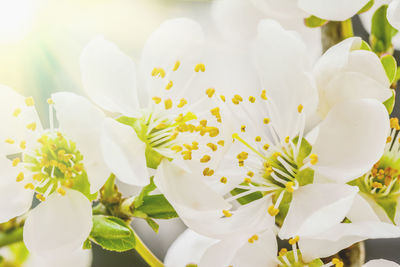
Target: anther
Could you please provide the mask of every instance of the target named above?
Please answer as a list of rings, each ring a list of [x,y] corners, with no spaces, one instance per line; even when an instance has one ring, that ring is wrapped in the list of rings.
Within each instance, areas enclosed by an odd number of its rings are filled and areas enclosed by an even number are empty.
[[[279,213],[279,209],[275,208],[274,205],[272,205],[268,207],[268,212],[271,216],[275,216]]]
[[[241,127],[241,132],[245,132],[246,128],[245,124],[244,126],[243,124]]]
[[[56,103],[52,100],[54,99],[48,98],[47,101],[48,104],[51,105],[55,104]]]
[[[265,149],[263,150],[268,150],[270,146],[269,144],[264,144],[263,148]]]
[[[254,235],[248,239],[249,244],[250,243],[254,243],[255,240],[256,242],[259,238],[258,235]]]
[[[172,108],[172,100],[171,99],[168,99],[164,100],[165,109],[167,110],[171,108]]]
[[[25,102],[26,106],[34,106],[35,103],[33,97],[27,97],[26,99],[25,97]]]
[[[15,158],[12,162],[12,166],[14,166],[14,167],[18,165],[20,163],[21,159],[19,157]]]
[[[220,180],[220,182],[226,184],[227,182],[227,178],[225,177],[221,177]]]
[[[288,240],[290,241],[288,241],[290,245],[292,245],[296,244],[299,240],[299,236],[296,236],[290,239]]]
[[[195,72],[201,72],[199,71],[204,72],[205,72],[205,65],[202,63],[200,63],[196,65],[194,69]]]
[[[221,140],[217,142],[218,145],[223,146],[224,146],[224,140]]]
[[[270,121],[270,119],[268,118],[264,118],[263,120],[264,124],[268,124]]]
[[[159,104],[161,102],[161,98],[159,97],[153,97],[152,100],[157,104]]]
[[[203,171],[203,175],[206,176],[212,176],[214,174],[214,170],[211,169],[207,167],[207,169],[206,167]]]
[[[29,189],[33,190],[35,188],[33,184],[31,183],[27,183],[24,187],[25,189]]]
[[[256,142],[260,142],[261,141],[261,137],[259,136],[258,135],[255,139]]]
[[[66,192],[63,188],[59,187],[58,187],[56,191],[61,195],[63,196],[67,193]]]
[[[225,217],[231,217],[232,216],[231,212],[227,210],[224,210],[222,211]]]
[[[24,174],[25,173],[21,172],[17,175],[16,181],[19,182],[23,180],[24,178]]]
[[[208,155],[204,155],[200,160],[201,163],[205,163],[210,161],[211,159],[212,158]]]
[[[267,100],[268,99],[266,95],[266,90],[262,90],[261,97],[262,99]]]
[[[238,95],[236,94],[232,99],[233,104],[237,105],[244,100],[243,99],[240,95]]]
[[[390,136],[388,136],[386,140],[386,143],[390,143],[392,141],[392,137]]]
[[[249,96],[249,100],[248,98],[249,102],[254,103],[256,100],[257,99],[253,96]]]
[[[336,266],[334,267],[343,267],[344,265],[344,263],[340,260],[337,258],[333,258],[331,262]]]
[[[22,149],[26,149],[26,141],[24,140],[23,139],[20,143],[20,148]]]
[[[287,254],[288,250],[286,248],[282,248],[279,252],[279,256],[283,257],[284,256]]]
[[[287,191],[291,193],[294,192],[294,187],[293,189],[294,183],[292,182],[287,182],[285,186]]]
[[[180,65],[181,64],[179,60],[178,59],[175,63],[174,68],[173,66],[173,71],[179,70],[178,69]]]
[[[285,138],[285,143],[289,143],[290,139],[290,137],[288,136],[286,137]]]
[[[250,184],[252,181],[250,180],[252,179],[247,177],[244,179],[244,183]]]
[[[301,113],[303,109],[303,105],[301,104],[299,104],[297,108],[299,114],[300,113]]]
[[[214,95],[215,91],[215,89],[213,88],[208,88],[206,91],[206,95],[210,98]]]
[[[15,142],[13,139],[9,138],[4,141],[9,144],[14,144]]]
[[[34,131],[36,130],[36,123],[34,122],[29,124],[25,127],[28,129]]]
[[[16,108],[13,112],[13,116],[16,117],[20,114],[22,110],[20,108]]]
[[[314,154],[311,154],[310,157],[310,162],[313,166],[314,165],[318,162],[318,155]]]
[[[220,99],[224,102],[226,101],[226,99],[224,95],[220,95]]]
[[[178,108],[182,108],[183,106],[187,104],[187,100],[183,98],[182,98],[178,104],[177,106]]]
[[[36,198],[41,201],[42,201],[42,202],[46,200],[46,198],[41,194],[36,194]]]
[[[170,90],[172,88],[173,84],[173,82],[171,81],[169,81],[165,88],[166,90]]]

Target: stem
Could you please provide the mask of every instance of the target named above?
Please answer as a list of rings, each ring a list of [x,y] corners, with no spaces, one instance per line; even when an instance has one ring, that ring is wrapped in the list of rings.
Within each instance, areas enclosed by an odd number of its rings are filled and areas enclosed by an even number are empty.
[[[164,265],[149,249],[143,242],[138,235],[134,232],[136,242],[135,249],[140,255],[150,266],[151,267],[164,267]]]
[[[21,227],[5,232],[0,232],[0,247],[2,247],[10,245],[14,243],[19,242],[23,240],[23,228]]]
[[[353,28],[351,19],[349,19],[345,21],[329,21],[328,23],[321,27],[321,34],[323,50],[324,52],[329,49],[329,48],[346,39],[353,36]]]

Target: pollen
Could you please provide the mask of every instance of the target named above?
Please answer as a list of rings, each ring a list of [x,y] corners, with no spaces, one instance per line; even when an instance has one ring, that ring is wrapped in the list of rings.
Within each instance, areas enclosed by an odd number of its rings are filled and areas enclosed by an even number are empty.
[[[392,137],[390,136],[388,136],[386,140],[386,143],[390,143],[392,141]]]
[[[336,266],[334,267],[343,267],[344,265],[344,263],[340,260],[337,258],[333,258],[331,262]]]
[[[166,74],[164,69],[162,68],[157,68],[157,67],[153,69],[151,73],[152,76],[155,77],[159,77],[164,78]]]
[[[161,98],[160,97],[156,97],[156,96],[151,99],[157,104],[159,104],[161,102]]]
[[[13,112],[12,114],[15,118],[16,117],[20,114],[22,110],[20,108],[16,108]]]
[[[285,138],[285,143],[289,143],[290,139],[290,137],[288,136],[286,137]]]
[[[268,99],[266,95],[266,90],[262,90],[261,97],[263,100],[267,100]]]
[[[256,100],[257,99],[253,96],[249,96],[248,100],[250,101],[248,102],[254,103]]]
[[[20,163],[21,159],[19,157],[15,158],[12,162],[12,166],[14,166],[14,167],[18,165]]]
[[[224,210],[222,211],[225,217],[231,217],[232,216],[231,212],[227,210]]]
[[[204,155],[200,160],[201,163],[205,163],[210,161],[211,159],[212,158],[208,155]]]
[[[172,88],[173,84],[174,83],[170,80],[166,86],[165,88],[166,90],[170,90]]]
[[[182,108],[183,106],[187,104],[187,100],[183,98],[182,98],[178,104],[177,106],[178,108]]]
[[[250,180],[252,179],[247,177],[244,179],[244,183],[250,184],[252,181]]]
[[[202,63],[200,63],[196,65],[194,69],[195,72],[201,72],[199,71],[204,72],[205,72],[205,65]]]
[[[203,171],[203,175],[206,176],[212,176],[214,174],[214,170],[211,169],[207,167],[207,169],[206,167]]]
[[[287,191],[291,193],[294,192],[294,187],[293,189],[294,183],[292,182],[287,182],[285,186]]]
[[[216,147],[218,146],[212,143],[208,143],[207,145],[212,151],[216,151],[218,147]]]
[[[260,142],[261,141],[261,137],[259,136],[258,135],[255,139],[256,142]]]
[[[299,236],[295,236],[294,238],[289,239],[289,241],[288,241],[290,245],[292,245],[296,244],[299,240]]]
[[[36,198],[41,201],[42,201],[42,202],[46,200],[46,198],[41,194],[36,194]]]
[[[4,141],[9,144],[14,144],[15,142],[13,139],[9,138]]]
[[[206,95],[210,98],[214,95],[215,91],[215,89],[213,88],[208,88],[206,91]]]
[[[379,189],[383,187],[383,185],[381,183],[377,182],[373,182],[372,185],[372,187],[377,188]]]
[[[52,100],[54,99],[48,98],[47,101],[48,104],[51,105],[55,104],[56,103]]]
[[[233,104],[237,105],[244,100],[243,99],[240,95],[238,95],[236,94],[232,99]]]
[[[259,239],[258,235],[254,235],[248,239],[248,241],[249,243],[253,243]]]
[[[180,65],[181,64],[179,60],[178,59],[175,63],[174,68],[173,66],[173,71],[177,71]]]
[[[33,97],[27,97],[26,99],[25,97],[25,102],[26,106],[34,106],[35,103]]]
[[[26,149],[26,141],[24,140],[23,139],[20,143],[20,148],[22,149]]]
[[[310,157],[310,162],[313,166],[314,165],[318,162],[318,155],[314,154],[311,154]]]
[[[223,146],[224,146],[224,140],[219,140],[217,143],[218,145]]]
[[[32,189],[33,190],[35,188],[33,184],[32,183],[28,183],[23,187],[26,189]]]
[[[166,110],[170,109],[171,107],[172,109],[172,100],[171,99],[167,99],[165,100],[164,101],[164,105]]]
[[[21,172],[17,175],[16,181],[19,182],[23,180],[24,180],[24,174],[25,173]]]
[[[58,187],[56,191],[61,195],[63,196],[67,193],[66,192],[63,188],[59,187]]]
[[[35,122],[29,124],[25,127],[30,130],[35,131],[37,126]]]
[[[400,127],[398,118],[391,118],[390,121],[390,127],[396,130],[400,130]]]
[[[220,95],[220,99],[224,102],[226,102],[226,99],[224,95]]]
[[[263,120],[264,124],[266,124],[270,123],[270,119],[268,118],[264,118]]]
[[[264,144],[263,148],[265,149],[263,150],[268,150],[270,146],[269,144]]]
[[[274,205],[272,205],[268,207],[268,212],[271,216],[275,216],[279,213],[279,209],[275,208]]]
[[[220,180],[220,182],[226,184],[227,182],[227,178],[225,177],[221,177]]]
[[[245,124],[244,126],[243,124],[241,127],[241,132],[245,132],[246,128]]]
[[[298,113],[301,113],[303,109],[303,105],[301,104],[299,104],[297,108]]]
[[[279,256],[283,257],[284,256],[287,254],[288,250],[286,248],[282,248],[279,252]]]

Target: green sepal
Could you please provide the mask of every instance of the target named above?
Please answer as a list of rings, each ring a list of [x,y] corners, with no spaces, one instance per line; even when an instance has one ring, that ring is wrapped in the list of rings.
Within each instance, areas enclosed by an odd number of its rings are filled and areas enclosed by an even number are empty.
[[[91,201],[95,200],[97,197],[98,193],[96,192],[92,194],[90,192],[90,184],[86,173],[85,170],[82,174],[75,177],[74,177],[73,181],[73,185],[71,188],[80,192],[83,194]]]
[[[389,197],[380,197],[382,198],[377,198],[375,199],[377,204],[381,207],[382,207],[385,212],[390,220],[391,220],[394,225],[395,223],[395,221],[394,221],[396,213],[397,205],[397,198]]]
[[[360,50],[372,51],[372,49],[368,43],[366,41],[362,40],[361,43],[361,45],[359,49]]]
[[[239,204],[244,205],[254,201],[263,197],[263,195],[261,192],[257,191],[239,198],[237,200]],[[234,196],[238,194],[242,193],[249,190],[238,188],[236,188],[230,191],[230,193]]]
[[[153,218],[156,219],[169,219],[178,217],[178,216],[175,210],[172,206],[164,196],[165,195],[158,194],[156,195],[143,196],[143,203],[139,207],[134,210],[134,215],[136,211],[137,212],[141,212],[147,215],[147,217]]]
[[[327,23],[328,21],[324,19],[322,19],[313,15],[312,15],[309,17],[304,19],[304,22],[307,27],[314,28],[320,27]]]
[[[136,242],[134,233],[130,226],[122,220],[116,217],[99,215],[93,215],[93,226],[89,238],[91,241],[99,245],[103,248],[107,250],[121,252],[133,249],[135,246]]]
[[[153,219],[149,218],[147,218],[146,221],[148,225],[152,228],[154,232],[158,233],[159,229],[159,224],[154,221]]]
[[[388,99],[383,102],[383,104],[386,108],[389,114],[391,114],[394,108],[395,102],[395,90],[392,89],[391,92],[392,90],[392,96]]]
[[[302,258],[300,250],[297,250],[298,260],[297,262],[295,259],[294,252],[292,251],[288,251],[285,255],[286,259],[292,264],[289,266],[304,267],[302,266],[315,267],[319,267],[324,265],[324,263],[319,259],[314,259],[313,261],[305,263]],[[278,260],[281,261],[282,264],[278,265],[287,267],[288,266],[285,261],[281,256],[278,256]]]
[[[85,249],[91,249],[92,247],[91,241],[88,239],[87,238],[83,244],[82,248]]]
[[[357,14],[360,14],[366,12],[371,9],[374,4],[375,1],[374,0],[370,0],[364,7],[359,10]]]
[[[309,156],[312,150],[312,147],[310,143],[304,138],[302,138],[302,139],[299,151],[297,157],[296,163],[300,168],[303,164],[303,162],[306,157]],[[298,137],[293,138],[293,142],[296,146],[298,142]]]
[[[282,226],[288,212],[292,199],[292,194],[288,192],[284,189],[281,189],[286,191],[278,208],[279,208],[279,212],[275,217],[275,221],[278,226]],[[276,192],[273,197],[273,203],[276,203],[276,201],[279,195],[282,191],[278,191],[280,192]]]
[[[397,32],[397,30],[391,26],[387,19],[387,11],[388,5],[383,5],[376,10],[372,18],[371,32],[370,39],[371,46],[374,52],[379,53],[387,53],[393,51],[392,42],[392,38]]]
[[[157,169],[157,168],[161,162],[164,157],[164,156],[159,153],[147,145],[145,150],[146,164],[148,168]]]
[[[28,258],[29,256],[29,252],[26,247],[24,243],[25,242],[16,242],[18,243],[11,244],[9,247],[10,250],[13,256],[14,262],[15,264],[16,262],[17,266],[23,265]]]
[[[101,198],[102,202],[109,204],[112,204],[119,203],[119,202],[121,198],[121,194],[118,190],[117,186],[115,184],[115,180],[116,178],[114,174],[111,174],[104,185],[103,186],[100,191],[101,193]]]
[[[381,57],[381,62],[384,68],[390,83],[393,83],[397,75],[397,63],[395,59],[392,55],[388,55],[388,54]]]
[[[314,170],[310,168],[306,168],[297,173],[296,178],[296,179],[299,183],[300,186],[303,186],[308,184],[312,184],[314,179]]]
[[[400,81],[400,67],[397,67],[396,75],[394,83],[395,81],[396,83],[399,79]]]
[[[153,176],[151,177],[150,178],[150,183],[144,187],[143,188],[139,195],[135,198],[134,203],[134,205],[135,209],[142,205],[144,201],[143,198],[156,189],[156,185],[154,183],[154,176]]]

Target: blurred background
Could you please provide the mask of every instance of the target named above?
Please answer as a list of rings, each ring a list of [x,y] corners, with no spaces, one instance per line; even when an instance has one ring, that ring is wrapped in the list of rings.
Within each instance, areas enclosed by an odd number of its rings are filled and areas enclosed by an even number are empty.
[[[79,66],[79,56],[84,46],[93,38],[100,35],[118,44],[121,49],[132,57],[137,63],[140,59],[141,49],[151,32],[157,28],[162,21],[175,17],[188,17],[197,20],[204,26],[206,31],[213,27],[209,12],[211,0],[25,0],[0,0],[0,83],[8,85],[24,95],[34,97],[44,125],[48,124],[46,99],[55,91],[73,91],[81,94],[81,82]],[[133,222],[133,226],[150,248],[162,260],[169,246],[174,240],[186,227],[177,219],[160,222],[160,230],[158,234],[154,233],[145,222],[138,220]],[[134,251],[119,254],[105,251],[93,245],[93,267],[126,266],[147,266]],[[398,252],[400,245],[400,240],[390,239],[366,241],[367,254],[367,259],[384,258],[400,263],[400,256]],[[355,33],[367,40],[368,34],[361,25],[359,18],[354,18]],[[399,106],[397,106],[393,115],[399,116]],[[129,193],[130,188],[123,188]]]

